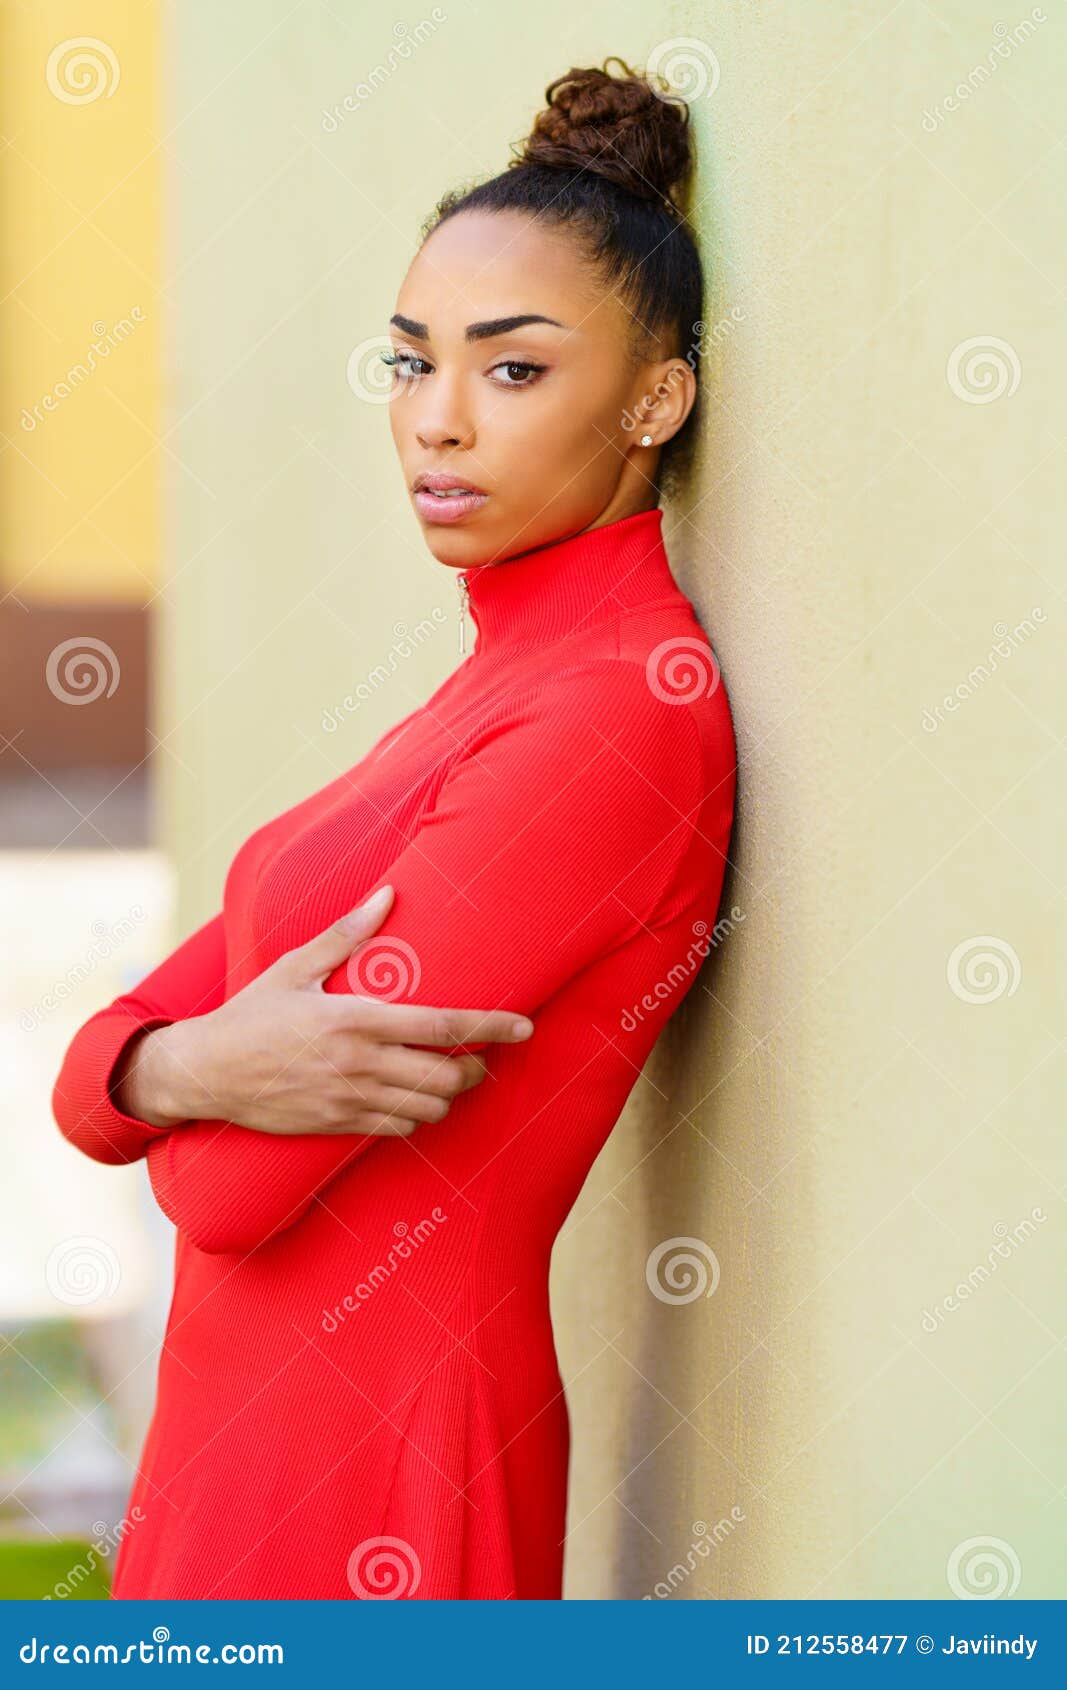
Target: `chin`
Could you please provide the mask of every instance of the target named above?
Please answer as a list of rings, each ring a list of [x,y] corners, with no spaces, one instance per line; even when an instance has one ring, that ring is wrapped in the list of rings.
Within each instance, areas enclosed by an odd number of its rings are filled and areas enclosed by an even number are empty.
[[[478,554],[482,549],[470,534],[445,529],[432,524],[423,524],[422,529],[425,542],[432,556],[441,564],[458,569],[470,566],[478,561]]]

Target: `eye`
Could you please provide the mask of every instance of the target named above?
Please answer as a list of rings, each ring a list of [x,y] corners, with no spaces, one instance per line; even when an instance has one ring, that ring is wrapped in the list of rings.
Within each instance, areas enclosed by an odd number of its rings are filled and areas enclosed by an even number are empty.
[[[493,375],[502,370],[508,372],[509,378],[514,372],[519,372],[519,379],[498,380],[497,384],[506,387],[532,386],[548,366],[524,360],[507,360],[493,367]],[[527,377],[532,379],[521,379]]]
[[[381,362],[393,368],[397,382],[405,382],[428,373],[429,367],[426,360],[411,352],[401,352],[395,353],[381,352]],[[421,369],[413,370],[412,365],[422,365]]]

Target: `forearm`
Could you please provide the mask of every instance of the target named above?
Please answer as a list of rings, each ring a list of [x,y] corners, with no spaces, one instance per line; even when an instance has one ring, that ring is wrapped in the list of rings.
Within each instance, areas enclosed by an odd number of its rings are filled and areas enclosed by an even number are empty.
[[[65,1139],[95,1161],[113,1165],[127,1164],[145,1156],[149,1144],[170,1131],[175,1119],[198,1112],[194,1094],[178,1093],[176,1074],[172,1076],[165,1095],[158,1079],[162,1041],[149,1041],[146,1034],[205,1015],[223,1002],[226,969],[224,936],[221,915],[203,924],[134,988],[94,1015],[80,1027],[68,1046],[52,1092],[53,1117]],[[153,1083],[139,1061],[147,1057],[146,1045],[151,1049]],[[137,1113],[146,1104],[150,1114]]]
[[[345,1166],[381,1140],[374,1134],[266,1134],[220,1120],[201,1120],[164,1135],[148,1147],[147,1165],[153,1191],[161,1210],[204,1252],[247,1255],[296,1222]]]

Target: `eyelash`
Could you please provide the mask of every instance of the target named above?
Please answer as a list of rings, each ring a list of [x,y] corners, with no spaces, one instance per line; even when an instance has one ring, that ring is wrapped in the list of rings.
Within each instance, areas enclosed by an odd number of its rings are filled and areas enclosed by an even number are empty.
[[[533,386],[547,368],[546,365],[523,359],[507,359],[490,368],[518,369],[533,372],[534,380],[503,383],[495,383],[498,387],[515,390]],[[422,363],[427,361],[412,353],[390,353],[382,352],[381,359],[387,366],[399,368],[401,364],[413,362]],[[411,377],[399,377],[400,381]]]

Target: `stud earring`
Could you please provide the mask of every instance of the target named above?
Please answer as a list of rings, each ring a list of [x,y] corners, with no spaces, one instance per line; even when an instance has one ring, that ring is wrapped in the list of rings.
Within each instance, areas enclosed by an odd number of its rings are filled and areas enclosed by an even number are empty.
[[[645,447],[650,446],[653,442],[652,436],[646,433],[641,436],[640,444]]]

